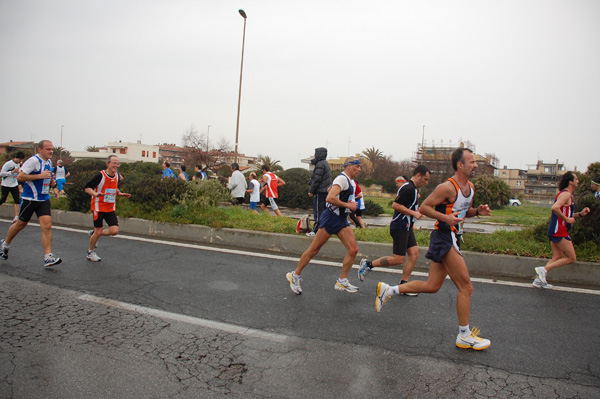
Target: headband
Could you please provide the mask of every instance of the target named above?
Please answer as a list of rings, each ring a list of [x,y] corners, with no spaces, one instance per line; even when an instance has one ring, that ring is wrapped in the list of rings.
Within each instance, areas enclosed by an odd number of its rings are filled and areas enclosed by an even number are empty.
[[[358,159],[348,162],[345,163],[344,166],[345,167],[349,165],[361,165],[361,163],[360,159]]]

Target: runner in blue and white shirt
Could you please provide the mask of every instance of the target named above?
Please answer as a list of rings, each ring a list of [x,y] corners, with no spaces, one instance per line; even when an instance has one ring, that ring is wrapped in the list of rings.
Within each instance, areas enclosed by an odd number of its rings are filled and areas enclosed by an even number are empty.
[[[50,194],[50,188],[53,184],[51,159],[54,147],[50,140],[41,140],[38,145],[38,153],[25,162],[17,176],[17,180],[23,183],[23,192],[21,196],[21,203],[17,222],[10,227],[4,240],[0,240],[0,258],[8,260],[8,252],[12,241],[27,225],[34,213],[37,215],[42,232],[42,244],[44,251],[44,267],[50,267],[61,263],[61,259],[53,255],[51,251],[52,235]]]

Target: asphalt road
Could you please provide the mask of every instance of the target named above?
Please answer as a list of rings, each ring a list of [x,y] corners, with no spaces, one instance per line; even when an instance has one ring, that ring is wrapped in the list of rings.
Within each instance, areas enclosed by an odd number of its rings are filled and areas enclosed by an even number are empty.
[[[600,397],[599,294],[540,290],[521,284],[475,283],[470,324],[481,328],[483,336],[492,340],[491,348],[480,352],[457,349],[454,344],[457,331],[455,308],[456,289],[448,280],[437,294],[392,298],[378,315],[374,308],[377,281],[399,282],[397,272],[373,271],[362,284],[351,273],[351,281],[362,289],[355,295],[333,290],[339,267],[323,261],[311,265],[303,273],[303,295],[292,294],[284,274],[295,268],[296,260],[279,256],[256,254],[131,237],[101,238],[97,252],[103,261],[95,264],[85,259],[88,237],[85,231],[55,228],[53,250],[64,262],[51,270],[43,269],[39,228],[31,225],[13,241],[8,260],[0,262],[0,318],[0,397],[186,397],[294,398],[385,397]],[[0,236],[4,235],[9,224],[0,222]]]

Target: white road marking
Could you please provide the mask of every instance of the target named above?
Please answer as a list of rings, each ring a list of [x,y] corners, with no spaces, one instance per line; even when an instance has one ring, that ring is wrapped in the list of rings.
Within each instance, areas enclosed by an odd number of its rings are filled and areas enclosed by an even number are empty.
[[[201,245],[140,237],[123,235],[121,234],[112,238],[114,238],[145,242],[157,244],[204,250],[209,251],[248,256],[262,257],[263,258],[288,261],[293,262],[298,262],[299,258],[287,256],[264,253],[260,253]],[[471,278],[472,282],[519,287],[533,288],[530,283],[524,283],[483,278]],[[557,291],[586,294],[600,295],[600,290],[555,286],[552,291]],[[334,267],[341,267],[341,263],[314,259],[310,263]],[[88,230],[84,230],[73,228],[58,226],[53,226],[53,229],[88,234]],[[377,268],[378,272],[397,274],[402,274],[402,270],[397,269]],[[427,277],[428,273],[413,271],[412,275],[423,277]],[[358,269],[359,265],[354,265],[353,268]],[[38,224],[31,223],[33,226]],[[447,276],[446,279],[451,279]]]
[[[288,339],[288,336],[280,334],[243,327],[231,324],[204,319],[160,310],[99,297],[87,294],[83,294],[77,298],[84,301],[96,303],[115,308],[127,310],[160,318],[166,320],[170,320],[213,329],[235,334],[265,339],[273,341],[282,342]]]

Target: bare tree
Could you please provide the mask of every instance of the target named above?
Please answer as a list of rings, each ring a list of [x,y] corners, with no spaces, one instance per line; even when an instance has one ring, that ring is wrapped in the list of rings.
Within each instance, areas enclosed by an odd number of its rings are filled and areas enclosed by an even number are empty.
[[[206,137],[204,133],[199,133],[192,124],[182,137],[183,146],[189,150],[185,160],[185,164],[190,165],[201,165],[203,170],[215,171],[227,165],[227,161],[228,153],[231,151],[229,142],[223,138],[219,138],[216,145],[207,150]]]

